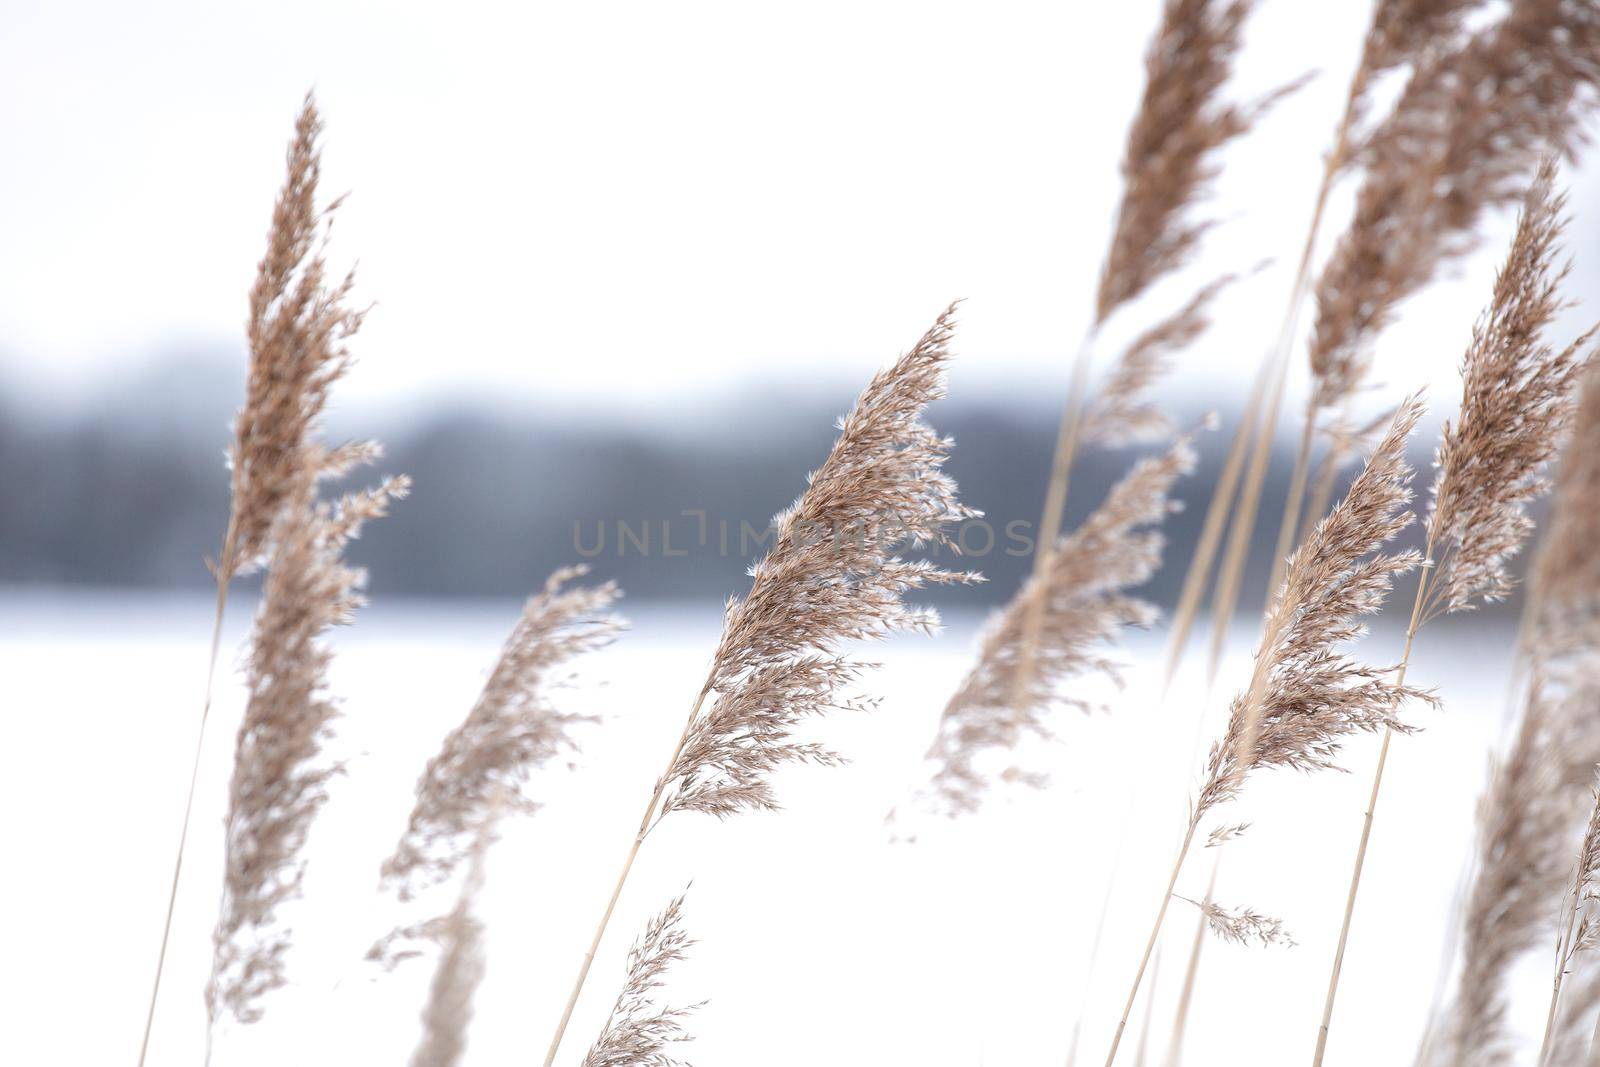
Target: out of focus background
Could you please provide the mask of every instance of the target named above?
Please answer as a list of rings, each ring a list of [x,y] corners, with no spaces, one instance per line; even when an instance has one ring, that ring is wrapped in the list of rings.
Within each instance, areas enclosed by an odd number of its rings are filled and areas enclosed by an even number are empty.
[[[574,555],[574,528],[612,527],[605,563],[635,598],[722,596],[744,567],[676,534],[671,558],[659,553],[660,525],[690,510],[759,527],[799,491],[857,390],[956,297],[966,298],[950,394],[933,419],[959,442],[952,465],[970,500],[995,519],[1036,521],[1052,435],[1121,183],[1117,165],[1158,5],[821,4],[786,10],[735,4],[459,5],[446,21],[426,7],[325,3],[248,11],[204,4],[17,3],[2,14],[0,131],[9,157],[0,204],[0,420],[0,581],[67,588],[204,588],[223,522],[227,423],[242,394],[244,305],[299,98],[314,86],[327,119],[325,189],[350,194],[335,226],[334,263],[358,265],[359,295],[375,305],[357,346],[361,365],[337,391],[331,434],[379,437],[418,485],[415,497],[359,547],[376,592],[424,596],[513,596]],[[1271,264],[1223,296],[1214,329],[1181,358],[1166,398],[1180,420],[1235,409],[1276,329],[1322,159],[1366,17],[1364,5],[1265,4],[1252,20],[1232,92],[1248,99],[1312,69],[1321,73],[1229,152],[1204,215],[1219,220],[1194,266],[1112,324],[1106,351],[1218,274]],[[1424,384],[1448,408],[1457,361],[1511,221],[1505,217],[1461,273],[1413,302],[1378,352],[1371,411]],[[1595,179],[1578,169],[1574,293],[1593,291],[1597,257],[1584,255]],[[1128,457],[1090,453],[1072,510],[1089,509]],[[615,552],[615,522],[656,531],[652,559]],[[976,600],[1004,599],[1024,563],[1002,556]],[[1203,503],[1224,438],[1183,495]],[[1172,527],[1180,552],[1199,519],[1194,509]]]
[[[502,926],[469,1063],[526,1062],[542,1048],[563,987],[715,633],[722,598],[743,588],[742,523],[758,529],[802,490],[856,391],[955,298],[965,298],[949,393],[929,418],[958,441],[949,469],[994,525],[1036,521],[1060,407],[1121,185],[1118,163],[1159,4],[983,3],[379,5],[336,0],[255,5],[9,1],[0,23],[0,657],[10,757],[0,783],[20,952],[0,984],[19,1013],[0,1058],[35,1063],[134,1061],[203,683],[209,572],[227,514],[224,453],[246,370],[241,323],[296,107],[313,87],[326,119],[324,189],[344,193],[330,252],[373,306],[327,432],[382,440],[416,492],[356,545],[374,603],[340,645],[351,767],[312,851],[296,985],[256,1028],[226,1037],[227,1063],[401,1059],[424,978],[387,986],[332,947],[364,913],[420,764],[466,707],[521,599],[555,567],[581,559],[625,588],[635,631],[587,668],[575,705],[609,718],[526,838],[510,837],[490,901]],[[1125,701],[1149,713],[1070,725],[1056,792],[1019,800],[983,825],[889,852],[879,817],[903,797],[986,608],[1009,598],[1028,562],[1001,545],[974,558],[990,584],[931,594],[953,623],[938,643],[888,645],[880,717],[841,727],[854,768],[796,773],[790,814],[683,831],[627,897],[570,1040],[573,1062],[603,1017],[633,930],[691,877],[689,924],[702,939],[681,1000],[711,1000],[696,1022],[695,1063],[1055,1064],[1064,1057],[1110,857],[1127,848],[1126,875],[1085,1032],[1089,1058],[1099,1052],[1138,933],[1168,847],[1196,723],[1137,680]],[[1149,597],[1170,606],[1249,378],[1276,332],[1325,149],[1367,18],[1366,5],[1268,2],[1253,16],[1231,94],[1250,99],[1313,69],[1321,73],[1229,151],[1204,215],[1218,221],[1195,264],[1111,324],[1109,342],[1130,336],[1216,274],[1267,265],[1232,288],[1162,391],[1178,422],[1220,412]],[[1395,836],[1374,843],[1371,927],[1352,942],[1340,1063],[1408,1057],[1425,1010],[1486,748],[1498,728],[1512,612],[1441,630],[1415,671],[1452,709],[1396,796]],[[1215,996],[1193,1023],[1197,1062],[1275,1063],[1310,1048],[1361,783],[1290,781],[1225,889],[1296,928],[1297,955],[1218,949],[1218,970],[1251,990],[1249,1007]],[[230,680],[217,706],[152,1063],[195,1063],[229,747],[242,696]],[[1454,407],[1457,363],[1511,227],[1504,216],[1460,270],[1409,304],[1378,350],[1371,414],[1425,385],[1438,421]],[[1598,312],[1600,169],[1571,167],[1572,328]],[[1135,803],[1132,821],[1090,819],[1155,730],[1178,772]],[[1298,417],[1286,417],[1243,604],[1259,603]],[[1088,510],[1136,452],[1085,453],[1067,520]],[[238,662],[252,597],[236,595],[222,666]],[[1223,690],[1247,656],[1253,627],[1243,619]],[[1136,642],[1128,658],[1156,662],[1160,634]],[[1243,1039],[1226,1020],[1248,1010],[1258,1030]],[[1306,374],[1297,360],[1288,405],[1297,413]]]

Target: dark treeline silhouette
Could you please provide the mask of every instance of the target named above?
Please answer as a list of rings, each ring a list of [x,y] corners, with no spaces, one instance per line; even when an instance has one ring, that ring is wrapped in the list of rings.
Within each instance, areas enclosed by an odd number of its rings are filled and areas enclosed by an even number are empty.
[[[350,423],[390,444],[382,470],[410,473],[416,490],[353,548],[376,594],[467,597],[524,595],[558,565],[587,560],[599,576],[617,578],[632,599],[721,597],[740,589],[771,517],[801,491],[805,474],[821,462],[854,392],[843,385],[799,395],[765,391],[719,398],[674,422],[631,423],[614,413],[590,418],[456,402],[421,415],[351,418]],[[202,589],[210,583],[203,561],[216,551],[226,511],[225,425],[237,393],[231,382],[169,372],[118,390],[116,399],[69,414],[41,412],[0,397],[0,479],[8,504],[0,513],[0,581],[6,583]],[[1006,598],[1027,570],[1026,543],[1036,522],[1055,431],[1055,412],[1034,401],[1023,407],[956,398],[934,405],[930,421],[958,441],[949,466],[968,502],[986,512],[985,526],[970,525],[964,539],[989,584],[931,591],[931,601],[991,605]],[[1167,563],[1146,592],[1158,602],[1172,603],[1227,444],[1232,397],[1198,398],[1184,418],[1197,418],[1206,400],[1223,411],[1224,431],[1203,436],[1201,466],[1178,490],[1187,507],[1169,522]],[[1088,452],[1079,459],[1068,502],[1068,528],[1099,500],[1137,452]],[[1270,537],[1291,457],[1285,441],[1274,465],[1244,604],[1263,594]]]

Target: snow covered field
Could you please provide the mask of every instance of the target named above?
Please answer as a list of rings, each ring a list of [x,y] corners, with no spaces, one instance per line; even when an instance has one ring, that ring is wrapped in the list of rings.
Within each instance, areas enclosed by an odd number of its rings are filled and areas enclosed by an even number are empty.
[[[646,919],[692,880],[685,914],[698,944],[666,993],[674,1004],[706,1000],[682,1054],[700,1067],[842,1064],[1060,1065],[1081,1003],[1088,1002],[1081,1062],[1100,1062],[1182,826],[1199,707],[1209,702],[1208,736],[1245,667],[1252,634],[1242,630],[1212,699],[1193,669],[1159,702],[1159,633],[1133,638],[1130,686],[1107,717],[1061,717],[1061,744],[1037,755],[1055,777],[1048,792],[1002,795],[980,817],[957,823],[911,818],[916,844],[890,843],[884,813],[905,804],[942,705],[968,663],[979,619],[958,617],[938,639],[899,638],[869,652],[884,665],[865,685],[885,700],[877,713],[826,720],[818,733],[854,761],[844,770],[797,769],[778,781],[786,812],[717,821],[675,814],[647,842],[571,1026],[561,1063],[579,1063],[620,986],[623,953]],[[7,718],[0,792],[8,851],[4,1061],[25,1064],[133,1063],[144,1017],[201,696],[211,609],[206,597],[9,590],[0,594],[0,667]],[[401,914],[376,894],[378,865],[402,830],[416,776],[444,733],[464,714],[516,613],[517,603],[379,602],[339,637],[333,685],[346,706],[334,752],[350,762],[313,833],[304,899],[286,916],[295,930],[291,988],[269,998],[261,1024],[218,1034],[216,1064],[405,1063],[431,964],[427,960],[384,975],[360,957]],[[698,687],[720,622],[719,605],[627,606],[632,631],[586,663],[564,706],[605,720],[584,733],[580,766],[543,775],[533,785],[547,807],[511,825],[490,858],[482,909],[490,954],[466,1062],[482,1065],[537,1063],[640,813]],[[1422,736],[1395,745],[1330,1044],[1330,1064],[1408,1063],[1430,1000],[1489,746],[1500,731],[1512,632],[1472,619],[1441,623],[1420,638],[1412,677],[1447,700]],[[1255,824],[1226,854],[1217,899],[1282,917],[1300,945],[1266,950],[1208,943],[1187,1045],[1190,1064],[1279,1064],[1309,1059],[1376,743],[1364,740],[1348,752],[1352,775],[1263,774],[1236,815]],[[224,790],[242,693],[236,671],[247,613],[241,597],[230,624],[150,1063],[198,1064],[205,1040],[202,996],[217,892]],[[1162,1056],[1195,914],[1179,901],[1160,957],[1150,1057]],[[1084,987],[1097,916],[1118,849],[1121,867],[1092,988]],[[1542,1022],[1544,971],[1531,968],[1519,1022]],[[1215,852],[1196,853],[1179,891],[1200,898]],[[1395,654],[1395,633],[1383,628],[1371,641],[1373,658]],[[1130,1065],[1149,999],[1142,996],[1124,1052]]]

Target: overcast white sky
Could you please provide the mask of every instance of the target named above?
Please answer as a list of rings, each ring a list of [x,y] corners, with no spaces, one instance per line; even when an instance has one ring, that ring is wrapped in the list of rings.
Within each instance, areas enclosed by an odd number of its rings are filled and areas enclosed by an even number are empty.
[[[913,340],[947,299],[969,298],[954,389],[986,393],[1061,373],[1077,341],[1118,186],[1117,154],[1142,77],[1141,52],[1157,17],[1157,0],[1082,3],[644,2],[415,5],[293,0],[267,5],[9,0],[0,16],[0,387],[64,403],[177,349],[236,360],[244,301],[300,94],[314,84],[325,112],[328,190],[353,192],[336,231],[336,254],[359,258],[362,295],[377,302],[345,400],[420,403],[451,393],[641,405],[771,381],[859,379]],[[1271,337],[1331,121],[1364,23],[1366,4],[1266,1],[1250,25],[1237,91],[1249,96],[1313,67],[1324,74],[1230,154],[1212,211],[1226,218],[1196,269],[1145,307],[1152,314],[1214,272],[1277,256],[1279,265],[1225,304],[1225,324],[1191,355],[1177,388],[1240,384]],[[1381,364],[1398,386],[1428,380],[1448,386],[1493,256],[1427,300],[1389,340]]]

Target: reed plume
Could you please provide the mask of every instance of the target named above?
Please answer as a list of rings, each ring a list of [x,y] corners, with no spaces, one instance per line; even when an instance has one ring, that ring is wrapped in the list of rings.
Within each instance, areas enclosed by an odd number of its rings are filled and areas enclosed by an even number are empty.
[[[1389,119],[1372,135],[1362,154],[1366,172],[1352,220],[1322,272],[1316,291],[1317,317],[1308,354],[1313,374],[1312,415],[1351,399],[1369,373],[1372,341],[1392,320],[1399,304],[1434,279],[1442,265],[1474,247],[1473,235],[1484,211],[1519,200],[1544,151],[1572,152],[1600,74],[1600,12],[1583,0],[1515,0],[1505,18],[1455,47],[1433,48],[1412,76]]]
[[[1083,433],[1084,405],[1095,338],[1111,314],[1187,262],[1211,222],[1191,218],[1189,209],[1206,195],[1217,172],[1217,155],[1226,144],[1247,132],[1271,106],[1302,83],[1296,81],[1247,106],[1227,104],[1219,96],[1240,46],[1242,26],[1254,0],[1166,0],[1161,24],[1146,53],[1146,86],[1129,133],[1122,166],[1124,189],[1098,283],[1094,318],[1075,359],[1052,462],[1033,567],[1034,582],[1040,585],[1060,533],[1073,463]],[[1165,362],[1169,352],[1199,333],[1215,286],[1207,286],[1193,301],[1124,352],[1110,379],[1111,391],[1099,414],[1115,419],[1119,412],[1135,422],[1101,421],[1100,432],[1116,439],[1131,432],[1140,437],[1153,430],[1152,412],[1138,396],[1154,379],[1152,368]],[[1016,687],[1019,702],[1031,684],[1034,650],[1042,623],[1043,605],[1032,603],[1026,617]]]
[[[411,1067],[457,1067],[466,1046],[466,1032],[473,1014],[473,1000],[484,976],[483,925],[473,911],[484,881],[483,866],[486,850],[494,842],[494,816],[484,819],[466,853],[468,870],[453,909],[430,927],[428,933],[439,945],[439,955],[422,1015],[423,1033],[410,1061]]]
[[[684,958],[695,943],[681,928],[684,895],[678,895],[659,916],[654,917],[629,952],[625,984],[604,1027],[583,1061],[583,1067],[687,1067],[668,1054],[669,1046],[692,1039],[683,1026],[683,1020],[703,1005],[696,1004],[685,1008],[665,1008],[655,1003],[655,991],[662,987],[667,969]]]
[[[1211,306],[1217,296],[1238,278],[1229,273],[1200,288],[1183,307],[1140,334],[1120,352],[1083,416],[1082,436],[1084,441],[1110,449],[1170,439],[1175,429],[1171,420],[1150,398],[1153,388],[1170,371],[1173,357],[1194,342],[1211,324]]]
[[[1562,891],[1572,875],[1571,839],[1578,835],[1583,801],[1600,758],[1600,733],[1593,726],[1593,709],[1600,700],[1600,569],[1594,565],[1592,547],[1600,501],[1600,378],[1591,368],[1584,380],[1569,442],[1564,449],[1547,531],[1531,570],[1530,591],[1524,607],[1522,656],[1530,661],[1522,717],[1510,751],[1497,762],[1480,805],[1477,859],[1462,921],[1462,965],[1455,993],[1443,1016],[1439,1061],[1489,1067],[1509,1062],[1515,1045],[1507,1023],[1511,967],[1544,940],[1550,919],[1563,911]],[[1589,968],[1560,977],[1560,1011],[1553,1015],[1546,1039],[1546,1062],[1561,1065],[1585,1063],[1600,992],[1600,972]]]
[[[1453,38],[1477,0],[1378,0],[1347,92],[1345,104],[1323,167],[1276,342],[1264,355],[1210,501],[1174,614],[1165,672],[1168,685],[1178,669],[1228,528],[1222,566],[1216,577],[1208,684],[1215,679],[1242,579],[1287,379],[1289,357],[1329,197],[1338,179],[1351,169],[1358,157],[1373,84],[1384,74]],[[1276,590],[1297,529],[1285,520],[1268,589]],[[1291,485],[1291,500],[1302,493],[1311,438],[1306,430]]]
[[[1183,438],[1164,455],[1139,461],[1077,530],[1062,540],[1045,575],[1032,579],[993,619],[981,644],[978,659],[944,709],[937,735],[926,757],[935,768],[924,799],[932,809],[951,816],[976,812],[993,784],[979,763],[996,754],[1011,754],[1026,736],[1055,737],[1048,719],[1057,706],[1093,711],[1087,700],[1062,696],[1060,685],[1068,679],[1102,674],[1121,684],[1121,665],[1104,651],[1122,627],[1151,625],[1159,614],[1154,606],[1128,593],[1148,581],[1160,565],[1164,539],[1157,527],[1180,505],[1170,497],[1176,479],[1193,471],[1195,457],[1190,438]],[[1015,664],[1021,646],[1027,607],[1035,598],[1045,604],[1035,671],[1020,703],[1012,692]],[[1045,778],[1014,764],[999,772],[998,779],[1042,786]]]
[[[1314,379],[1275,549],[1271,589],[1295,541],[1316,429],[1336,429],[1369,375],[1374,342],[1405,299],[1434,279],[1441,267],[1472,247],[1474,232],[1485,209],[1516,201],[1546,144],[1570,148],[1583,113],[1592,99],[1600,39],[1592,5],[1561,0],[1518,0],[1500,23],[1468,35],[1460,29],[1473,4],[1379,5],[1318,204],[1345,156],[1361,162],[1366,172],[1350,225],[1324,266],[1316,286],[1317,315],[1308,353]],[[1284,378],[1280,367],[1266,408],[1218,586],[1210,662],[1213,674],[1222,654],[1253,527]],[[1412,76],[1389,117],[1366,136],[1353,132],[1373,70],[1391,67],[1397,40],[1414,49]],[[1190,609],[1178,613],[1185,634],[1199,595],[1186,589]],[[1295,318],[1292,307],[1280,345],[1286,357]],[[1303,260],[1303,277],[1315,235],[1314,227]],[[1414,32],[1394,33],[1409,18]]]
[[[330,287],[324,255],[328,229],[337,201],[319,212],[316,202],[321,169],[320,134],[323,126],[312,95],[307,93],[287,153],[287,177],[275,203],[268,235],[268,246],[250,290],[247,329],[249,364],[245,404],[234,419],[234,439],[229,449],[231,510],[219,557],[212,566],[217,592],[203,703],[139,1061],[144,1065],[156,1010],[199,773],[229,586],[234,576],[257,565],[270,549],[269,541],[332,385],[351,365],[346,343],[359,327],[362,314],[345,306],[354,279],[349,275]],[[377,459],[376,445],[353,443],[326,455],[330,471]]]
[[[1538,814],[1559,812],[1560,821],[1530,818],[1532,847],[1544,860],[1538,869],[1549,872],[1540,919],[1548,919],[1570,866],[1570,842],[1578,821],[1578,797],[1593,766],[1600,763],[1600,738],[1592,727],[1594,707],[1600,704],[1600,573],[1592,548],[1600,519],[1600,373],[1592,368],[1585,377],[1571,435],[1555,484],[1555,502],[1532,574],[1530,595],[1524,607],[1524,654],[1537,659],[1532,682],[1537,703],[1530,701],[1528,718],[1538,709],[1540,729],[1537,761],[1556,769],[1546,790],[1526,794],[1526,804]],[[1591,1046],[1600,1046],[1594,1034],[1600,1014],[1600,968],[1591,961],[1563,977],[1559,1008],[1548,1041],[1547,1063],[1553,1067],[1574,1067],[1589,1063]],[[1529,929],[1520,947],[1532,947],[1545,928],[1541,922]],[[1512,760],[1518,757],[1521,741],[1531,730],[1525,719]]]
[[[548,578],[542,591],[528,600],[469,715],[445,739],[438,754],[431,759],[417,783],[415,805],[395,851],[382,865],[383,882],[406,901],[421,889],[449,880],[499,802],[529,813],[539,806],[521,794],[521,786],[533,770],[576,750],[569,731],[585,718],[560,711],[550,702],[548,690],[565,682],[559,673],[569,660],[610,643],[622,624],[607,612],[620,593],[613,582],[590,588],[568,588],[568,583],[588,572],[583,566],[560,569]]]
[[[552,1063],[612,913],[646,835],[665,815],[682,809],[726,817],[744,810],[777,808],[769,775],[787,763],[838,763],[839,757],[822,745],[793,739],[795,730],[810,717],[870,704],[847,691],[866,665],[840,655],[842,645],[903,630],[930,632],[938,625],[937,613],[905,604],[904,594],[925,585],[980,581],[975,573],[945,571],[928,560],[904,560],[899,552],[932,547],[956,549],[949,528],[978,513],[958,502],[956,484],[941,470],[952,443],[921,421],[926,405],[942,395],[956,308],[951,304],[914,347],[873,378],[839,426],[837,441],[797,502],[776,517],[773,548],[751,568],[752,583],[746,597],[730,599],[710,670],[691,708],[683,732],[650,796],[621,872],[580,969],[545,1061]]]
[[[374,489],[348,494],[335,503],[316,501],[317,480],[328,471],[326,455],[308,445],[271,537],[274,548],[254,629],[247,673],[248,701],[238,734],[225,828],[226,846],[222,909],[214,935],[213,968],[206,995],[213,1024],[226,1012],[245,1024],[261,1017],[260,997],[284,983],[289,933],[275,924],[278,907],[297,896],[305,864],[299,855],[311,823],[327,798],[326,786],[339,769],[317,760],[339,710],[325,678],[333,654],[322,638],[331,627],[349,622],[362,600],[363,573],[345,563],[342,552],[366,522],[385,515],[390,499],[405,495],[409,483],[402,477],[388,479]]]
[[[1410,522],[1411,474],[1403,446],[1424,409],[1415,396],[1400,407],[1389,430],[1346,495],[1294,555],[1264,626],[1249,687],[1233,701],[1225,734],[1210,750],[1204,777],[1106,1061],[1112,1064],[1182,870],[1200,825],[1215,807],[1237,797],[1250,774],[1263,767],[1286,767],[1306,771],[1335,768],[1342,744],[1356,734],[1403,726],[1397,714],[1407,700],[1431,701],[1431,695],[1386,678],[1390,669],[1368,666],[1338,648],[1363,636],[1362,618],[1380,611],[1394,579],[1417,564],[1416,552],[1392,552],[1387,546]]]
[[[1385,74],[1435,50],[1456,38],[1465,19],[1483,5],[1482,0],[1378,0],[1363,45],[1362,57],[1353,80],[1350,94],[1357,118],[1365,113],[1367,96],[1375,81]]]
[[[1386,548],[1411,522],[1411,471],[1403,449],[1425,407],[1415,395],[1400,406],[1384,437],[1343,500],[1315,529],[1293,556],[1266,620],[1249,688],[1234,699],[1224,737],[1212,747],[1194,807],[1196,823],[1216,805],[1236,798],[1251,772],[1263,767],[1284,767],[1307,771],[1334,769],[1343,740],[1356,733],[1408,728],[1397,718],[1399,709],[1408,700],[1431,701],[1429,694],[1385,678],[1394,668],[1369,666],[1335,650],[1365,634],[1361,619],[1381,611],[1395,579],[1413,569],[1421,559],[1415,551],[1390,551]]]
[[[1245,107],[1219,100],[1240,46],[1243,23],[1253,7],[1253,0],[1167,0],[1159,28],[1145,55],[1145,89],[1128,134],[1121,170],[1124,188],[1096,296],[1095,324],[1186,263],[1211,222],[1188,218],[1188,209],[1205,194],[1218,171],[1217,152],[1248,129],[1288,88]]]
[[[1438,452],[1431,533],[1442,550],[1438,584],[1439,610],[1464,611],[1475,601],[1503,600],[1513,586],[1505,564],[1531,533],[1534,521],[1526,514],[1527,504],[1550,487],[1543,470],[1557,448],[1561,431],[1573,409],[1575,387],[1587,365],[1592,329],[1557,353],[1542,338],[1562,305],[1560,291],[1568,269],[1554,264],[1564,223],[1565,196],[1554,194],[1555,163],[1546,158],[1530,191],[1508,259],[1497,278],[1490,310],[1475,327],[1472,345],[1463,363],[1464,396],[1459,418],[1444,428]]]
[[[1559,351],[1544,342],[1543,334],[1561,305],[1559,287],[1567,271],[1556,265],[1565,199],[1554,191],[1555,163],[1546,157],[1525,196],[1512,245],[1495,283],[1490,304],[1477,323],[1462,364],[1463,398],[1459,416],[1445,425],[1437,452],[1432,506],[1426,528],[1428,564],[1419,583],[1398,677],[1403,680],[1416,632],[1432,618],[1505,596],[1512,584],[1504,566],[1532,530],[1525,506],[1546,488],[1543,472],[1572,409],[1572,393],[1587,364],[1589,333]],[[1392,731],[1386,729],[1358,848],[1318,1039],[1315,1064],[1322,1060]]]
[[[247,331],[250,359],[245,403],[234,421],[235,438],[229,453],[232,493],[228,541],[217,569],[221,580],[259,565],[270,550],[276,519],[294,491],[305,443],[309,440],[326,405],[329,389],[352,365],[347,343],[361,325],[363,312],[347,307],[354,275],[332,278],[325,258],[327,238],[338,200],[320,210],[315,203],[321,175],[320,118],[313,96],[307,94],[287,156],[287,179],[274,207],[266,255],[261,259],[249,296]]]
[[[1476,226],[1487,209],[1516,201],[1545,148],[1571,149],[1600,71],[1600,28],[1591,5],[1560,0],[1516,0],[1503,21],[1469,35],[1460,31],[1471,4],[1380,6],[1366,52],[1386,52],[1385,42],[1409,38],[1415,51],[1412,76],[1388,118],[1364,138],[1355,154],[1366,170],[1351,221],[1322,270],[1315,287],[1316,315],[1308,355],[1313,381],[1273,558],[1273,585],[1297,537],[1310,456],[1319,426],[1331,443],[1326,465],[1331,477],[1348,447],[1341,432],[1350,408],[1369,376],[1375,343],[1404,300],[1430,283],[1444,266],[1474,247]],[[1217,661],[1236,594],[1266,455],[1263,437],[1247,505],[1237,517],[1213,637],[1212,663]],[[1414,34],[1392,36],[1407,8],[1416,21]],[[1353,91],[1371,79],[1358,72]],[[1307,515],[1319,515],[1320,501]]]
[[[1177,898],[1196,906],[1206,927],[1213,935],[1226,942],[1241,945],[1257,944],[1264,947],[1275,945],[1294,947],[1296,943],[1285,928],[1281,920],[1264,915],[1249,908],[1229,909],[1210,900],[1196,901],[1186,897]]]
[[[1477,859],[1462,918],[1462,961],[1453,998],[1444,1013],[1434,1047],[1439,1062],[1471,1067],[1498,1067],[1513,1061],[1514,1043],[1508,1024],[1510,969],[1515,962],[1543,941],[1559,908],[1562,889],[1572,870],[1571,844],[1587,786],[1600,759],[1600,733],[1591,724],[1594,701],[1600,698],[1600,649],[1590,653],[1577,678],[1585,683],[1572,688],[1557,677],[1536,678],[1529,691],[1523,717],[1510,753],[1495,765],[1478,813]]]

